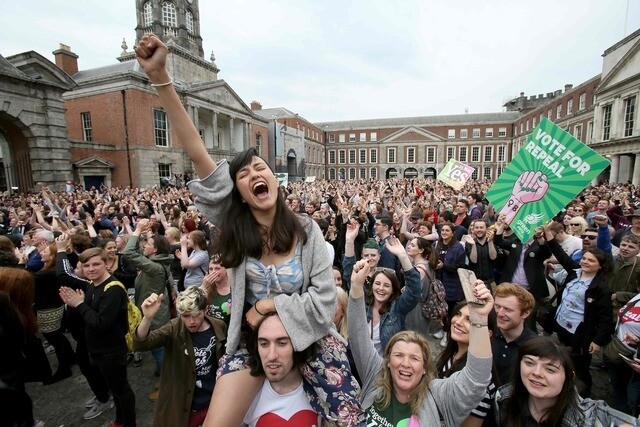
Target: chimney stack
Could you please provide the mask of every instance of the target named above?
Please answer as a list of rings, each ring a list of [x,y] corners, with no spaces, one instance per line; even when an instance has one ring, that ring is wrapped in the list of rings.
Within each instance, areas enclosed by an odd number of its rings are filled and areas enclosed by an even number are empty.
[[[78,72],[78,65],[77,61],[78,57],[75,53],[71,52],[70,46],[60,43],[59,45],[59,49],[52,52],[55,58],[56,65],[64,71],[70,76],[72,76]]]
[[[573,88],[573,85],[571,84],[565,84],[565,85],[564,89],[565,93],[569,91]]]
[[[262,106],[260,102],[256,101],[252,101],[250,105],[251,110],[255,111],[258,110],[262,110]]]

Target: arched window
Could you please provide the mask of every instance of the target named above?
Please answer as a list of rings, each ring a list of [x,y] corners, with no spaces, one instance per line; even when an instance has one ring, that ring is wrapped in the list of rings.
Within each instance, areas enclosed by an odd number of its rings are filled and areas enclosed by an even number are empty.
[[[150,27],[152,24],[153,19],[152,12],[152,8],[151,1],[147,1],[143,6],[143,26],[146,27]]]
[[[194,32],[194,25],[193,14],[189,11],[187,11],[186,14],[186,25],[188,33],[193,34]]]
[[[177,27],[177,17],[176,8],[174,4],[170,2],[164,2],[162,6],[162,15],[163,25],[167,27],[171,27],[173,28]]]

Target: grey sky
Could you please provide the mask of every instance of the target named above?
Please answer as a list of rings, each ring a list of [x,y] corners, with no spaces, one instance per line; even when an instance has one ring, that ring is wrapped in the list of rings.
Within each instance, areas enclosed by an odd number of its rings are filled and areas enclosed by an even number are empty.
[[[505,100],[523,91],[529,95],[562,89],[565,83],[578,84],[601,72],[603,51],[623,38],[627,0],[541,0],[530,2],[496,0],[482,2],[474,0],[436,1],[327,0],[320,2],[297,0],[228,1],[200,0],[201,28],[206,60],[214,50],[220,74],[247,103],[257,99],[266,107],[285,107],[313,121],[448,114],[500,111]],[[0,53],[6,56],[33,49],[50,59],[59,42],[68,44],[79,57],[80,70],[115,63],[123,36],[131,49],[134,42],[136,21],[134,0],[34,1],[25,0],[21,2],[0,2],[0,24],[3,34]],[[640,0],[628,0],[627,35],[640,28]]]

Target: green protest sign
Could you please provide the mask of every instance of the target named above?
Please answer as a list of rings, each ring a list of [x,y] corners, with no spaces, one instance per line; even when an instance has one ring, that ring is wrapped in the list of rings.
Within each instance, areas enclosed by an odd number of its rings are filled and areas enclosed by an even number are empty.
[[[543,225],[557,214],[564,206],[587,186],[609,164],[607,160],[546,118],[544,118],[528,137],[526,142],[486,194],[487,200],[501,213],[506,214],[506,221],[511,227],[522,242],[528,241],[532,236],[536,227]]]
[[[445,166],[438,176],[438,180],[442,181],[456,190],[460,190],[472,175],[475,169],[475,168],[452,158]]]

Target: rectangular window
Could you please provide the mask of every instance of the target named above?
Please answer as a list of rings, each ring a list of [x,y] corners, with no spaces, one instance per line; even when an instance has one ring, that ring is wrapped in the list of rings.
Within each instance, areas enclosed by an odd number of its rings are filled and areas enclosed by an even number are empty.
[[[259,155],[262,155],[262,136],[260,133],[256,133],[255,135],[256,145],[256,149]],[[204,135],[204,130],[203,129],[203,133]],[[203,138],[205,136],[203,135],[202,135]]]
[[[415,147],[408,147],[407,150],[407,163],[415,163]]]
[[[528,119],[526,122],[526,131],[528,132],[530,129],[530,122]]]
[[[91,117],[90,112],[82,112],[81,115],[82,124],[83,132],[83,140],[86,141],[92,141],[92,132]]]
[[[537,119],[538,118],[534,117],[532,119],[532,128],[535,128],[537,124]]]
[[[331,180],[335,180],[336,178],[336,172],[334,168],[330,168],[329,171],[329,179]]]
[[[427,147],[426,150],[426,162],[429,163],[435,163],[436,151],[436,147]]]
[[[485,136],[488,138],[493,137],[493,128],[486,128],[485,132]]]
[[[547,117],[549,119],[553,118],[552,117],[552,114],[553,112],[551,108],[549,110],[548,108]]]
[[[484,179],[489,180],[493,179],[492,178],[492,168],[490,167],[486,167],[485,166],[483,175]]]
[[[574,126],[574,132],[573,134],[575,138],[581,141],[582,141],[582,125],[580,124],[578,124]]]
[[[339,141],[340,143],[344,143],[346,141],[346,137],[345,134],[339,134]]]
[[[155,145],[162,147],[168,147],[168,124],[166,114],[163,110],[153,110],[154,116],[154,125]]]
[[[499,162],[503,162],[505,161],[506,147],[507,146],[501,145],[497,147],[497,161]]]
[[[172,165],[168,164],[159,163],[158,166],[158,170],[159,178],[171,178],[171,166]]]
[[[359,137],[359,141],[362,142],[366,142],[366,133],[360,133]]]
[[[473,172],[471,178],[474,179],[478,179],[478,168],[476,168]]]
[[[359,161],[362,165],[363,164],[367,162],[367,150],[365,149],[360,149],[359,152]]]
[[[374,141],[373,142],[377,141],[377,132],[371,132],[370,135],[370,141]]]
[[[579,106],[578,110],[580,111],[585,109],[586,107],[586,93],[582,93],[579,97]]]
[[[507,128],[506,127],[503,127],[499,128],[498,136],[501,137],[506,137],[507,132]]]
[[[586,142],[590,142],[592,140],[593,136],[593,121],[589,121],[588,123],[587,136],[588,141]]]
[[[524,131],[524,122],[521,122],[520,125],[520,133],[521,135]]]
[[[349,171],[349,179],[351,180],[355,180],[356,178],[356,172],[355,168],[350,168]]]
[[[449,129],[448,132],[448,138],[452,139],[456,137],[456,133],[455,129]]]
[[[335,164],[336,162],[336,151],[334,150],[329,150],[328,155],[328,163],[331,164]]]
[[[624,137],[628,137],[633,135],[634,120],[635,110],[636,96],[629,98],[624,101],[625,110],[624,121]]]
[[[556,119],[560,119],[560,118],[562,114],[562,104],[558,104],[556,108]]]
[[[471,152],[471,162],[479,162],[480,160],[480,147],[476,146],[473,146]]]
[[[573,110],[573,99],[569,99],[567,102],[567,115],[568,115],[572,114]]]
[[[354,133],[350,133],[349,136],[349,142],[355,142],[356,140],[356,134]]]
[[[463,162],[467,162],[467,155],[468,147],[464,146],[460,146],[462,147],[459,147],[459,161]]]
[[[390,163],[395,163],[396,161],[396,149],[391,147],[387,149],[387,162]]]
[[[377,169],[375,168],[370,168],[370,178],[375,179],[377,179]]]
[[[539,119],[541,123],[544,116],[543,113],[540,113],[539,118]]]
[[[366,168],[360,168],[359,171],[359,178],[362,179],[366,179]]]
[[[371,149],[370,152],[370,163],[373,164],[377,163],[377,149]]]
[[[330,143],[334,143],[335,141],[335,135],[333,134],[329,134],[328,137],[328,142]]]
[[[472,134],[473,138],[480,138],[480,129],[476,128],[474,130],[473,128]]]
[[[484,149],[484,161],[487,162],[492,162],[493,160],[493,146],[485,146]]]
[[[345,164],[346,162],[346,150],[339,150],[338,153],[338,163],[341,164]]]
[[[610,139],[611,133],[611,115],[612,105],[610,104],[605,106],[604,106],[602,110],[603,114],[603,141],[606,141]]]
[[[354,149],[350,150],[349,151],[349,164],[355,164],[356,162],[356,150]]]
[[[462,139],[466,139],[468,136],[468,130],[466,129],[461,129],[460,132],[460,138]]]
[[[451,158],[455,159],[456,149],[456,147],[447,147],[447,156],[446,161],[448,162]]]

